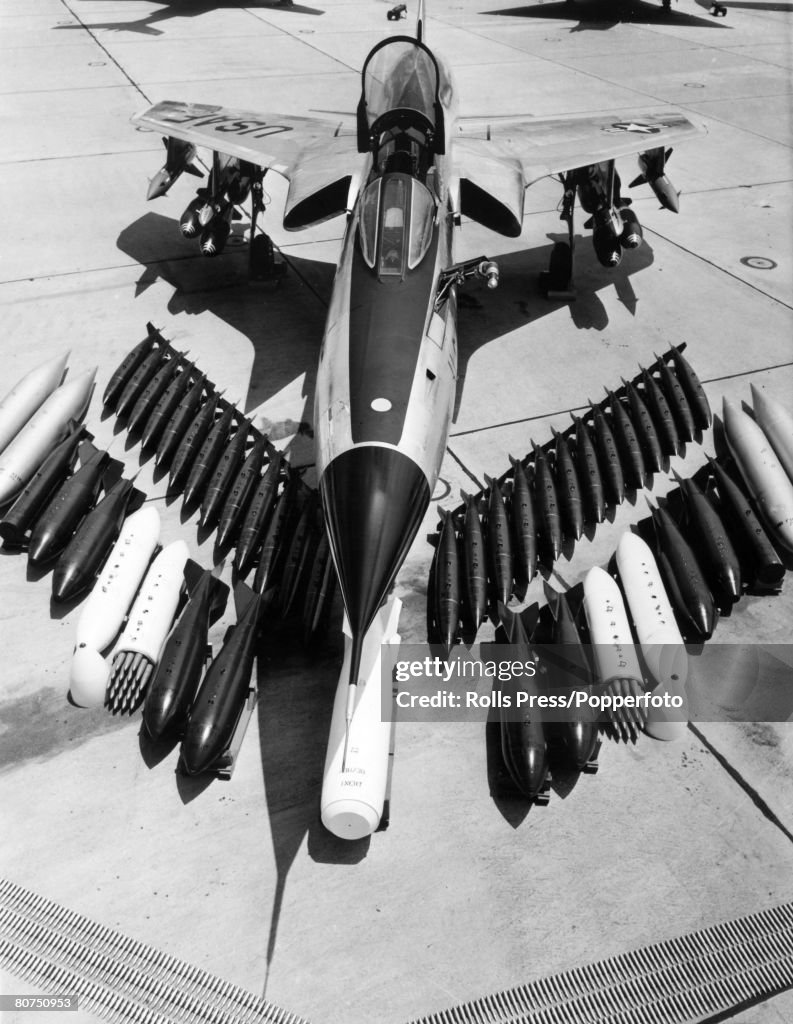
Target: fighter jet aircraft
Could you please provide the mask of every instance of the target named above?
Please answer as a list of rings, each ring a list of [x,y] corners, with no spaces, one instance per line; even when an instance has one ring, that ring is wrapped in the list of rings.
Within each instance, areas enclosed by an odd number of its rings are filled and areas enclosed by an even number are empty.
[[[166,101],[133,118],[136,123],[165,136],[168,160],[150,186],[149,197],[161,194],[193,163],[196,145],[214,151],[209,181],[181,217],[182,232],[199,237],[205,254],[217,253],[228,236],[235,206],[252,195],[251,262],[256,273],[272,265],[272,245],[265,234],[254,237],[264,174],[276,171],[290,182],[283,220],[285,229],[297,230],[346,212],[347,222],[319,358],[314,415],[317,472],[326,525],[352,636],[347,721],[352,719],[364,637],[389,592],[426,513],[441,466],[454,405],[457,365],[456,334],[457,286],[475,274],[496,286],[498,267],[485,257],[459,264],[453,258],[453,231],[464,215],[507,237],[521,235],[526,188],[545,176],[558,176],[563,190],[561,214],[569,229],[569,243],[555,247],[544,286],[549,293],[569,290],[573,259],[573,213],[576,197],[591,220],[595,250],[604,266],[617,266],[623,249],[641,244],[639,223],[621,192],[614,159],[638,152],[641,182],[647,182],[665,207],[677,211],[677,196],[664,171],[668,145],[703,131],[677,111],[641,111],[628,116],[487,119],[458,117],[450,71],[425,42],[423,9],[420,5],[415,36],[389,36],[373,48],[364,63],[356,126],[347,129],[338,121]]]

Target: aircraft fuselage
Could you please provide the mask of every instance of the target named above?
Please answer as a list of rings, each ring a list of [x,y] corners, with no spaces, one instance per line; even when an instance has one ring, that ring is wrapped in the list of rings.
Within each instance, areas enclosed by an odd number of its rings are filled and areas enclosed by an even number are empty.
[[[353,638],[361,640],[391,586],[423,519],[439,474],[454,403],[457,370],[456,293],[452,285],[438,301],[440,274],[452,265],[452,236],[454,220],[443,141],[433,143],[428,120],[417,116],[415,107],[401,107],[405,116],[374,118],[372,153],[367,156],[356,201],[349,216],[333,290],[318,368],[314,416],[318,476],[327,527]],[[427,49],[412,40],[402,42],[402,49],[417,48],[421,74],[430,67]],[[433,92],[451,99],[452,91],[445,71],[440,73]],[[408,83],[402,95],[419,104],[417,85]],[[397,50],[397,63],[410,55]]]

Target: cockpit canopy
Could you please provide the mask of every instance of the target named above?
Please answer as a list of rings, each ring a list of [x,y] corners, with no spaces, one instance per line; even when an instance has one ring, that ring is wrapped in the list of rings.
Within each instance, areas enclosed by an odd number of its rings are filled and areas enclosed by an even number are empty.
[[[435,58],[427,47],[414,38],[397,36],[383,41],[370,52],[362,70],[362,94],[358,109],[358,152],[369,152],[377,149],[383,133],[396,131],[411,132],[430,152],[444,153],[444,128],[443,109],[439,99],[439,70]]]
[[[370,182],[363,194],[360,207],[359,236],[362,254],[367,265],[375,271],[380,278],[402,278],[409,271],[418,266],[426,253],[432,239],[436,207],[430,191],[416,179],[405,173],[389,173]]]

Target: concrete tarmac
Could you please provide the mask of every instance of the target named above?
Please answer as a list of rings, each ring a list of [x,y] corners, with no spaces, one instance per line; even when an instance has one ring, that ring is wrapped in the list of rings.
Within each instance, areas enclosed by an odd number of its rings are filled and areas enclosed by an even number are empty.
[[[75,709],[65,699],[79,607],[52,607],[50,574],[32,577],[21,554],[0,549],[0,637],[4,659],[0,704],[0,801],[3,829],[0,875],[106,925],[212,972],[320,1024],[396,1024],[478,996],[790,900],[793,874],[793,710],[778,691],[774,723],[762,722],[765,694],[783,660],[793,618],[793,582],[775,596],[745,596],[718,625],[712,643],[733,645],[703,669],[713,717],[726,718],[751,681],[760,685],[754,721],[699,722],[680,743],[603,744],[598,774],[555,789],[546,808],[491,796],[483,723],[397,725],[390,827],[357,844],[337,840],[319,824],[320,776],[341,648],[338,623],[319,652],[309,656],[289,634],[270,637],[258,659],[259,704],[231,782],[184,779],[175,773],[177,750],[143,760],[139,719]],[[752,382],[793,408],[793,159],[791,155],[791,5],[740,0],[720,20],[689,0],[664,13],[656,3],[581,2],[516,4],[430,0],[428,42],[443,52],[454,70],[462,114],[556,114],[679,108],[706,125],[709,134],[675,148],[668,174],[682,194],[679,217],[662,210],[646,187],[633,192],[646,243],[612,275],[597,264],[588,237],[579,239],[576,302],[546,301],[537,280],[561,231],[558,184],[543,180],[528,191],[523,236],[509,241],[468,222],[458,234],[458,259],[486,253],[502,266],[498,291],[473,286],[459,316],[460,404],[434,502],[397,582],[404,642],[424,642],[426,584],[438,504],[455,507],[461,489],[473,491],[569,418],[672,344],[682,341],[718,415],[722,397],[749,402]],[[161,140],[130,125],[131,114],[167,98],[299,114],[355,110],[362,60],[380,37],[412,31],[412,20],[388,22],[389,2],[262,4],[175,0],[0,0],[0,102],[4,116],[0,174],[5,244],[0,255],[2,391],[42,360],[70,348],[70,375],[98,364],[97,392],[86,420],[99,445],[110,446],[163,514],[163,544],[183,536],[199,563],[211,565],[213,537],[199,543],[195,517],[182,522],[179,508],[98,403],[110,373],[152,321],[301,465],[310,465],[314,373],[343,225],[340,218],[296,235],[279,226],[286,187],[267,177],[272,201],[263,223],[289,261],[290,273],[276,289],[248,283],[242,221],[222,257],[206,261],[176,225],[198,181],[185,176],[166,198],[146,204],[146,182],[164,162]],[[623,530],[647,518],[646,492],[634,497],[555,566],[556,588],[580,581],[590,566],[606,564]],[[793,996],[788,993],[736,1016],[744,1024],[779,1024],[793,1019]],[[699,469],[715,446],[712,430],[671,464],[683,477]],[[671,474],[657,474],[650,492],[658,498],[675,486]],[[6,973],[3,992],[30,992],[32,987]],[[231,608],[210,634],[217,645],[234,617]],[[618,163],[625,185],[636,172],[633,160]],[[526,600],[543,600],[538,578]],[[9,1024],[35,1018],[7,1013]]]

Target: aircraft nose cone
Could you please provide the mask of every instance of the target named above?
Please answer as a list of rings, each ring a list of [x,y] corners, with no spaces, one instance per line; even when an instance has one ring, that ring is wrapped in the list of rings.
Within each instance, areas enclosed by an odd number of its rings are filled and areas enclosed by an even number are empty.
[[[426,477],[418,465],[398,450],[378,445],[362,445],[350,449],[335,458],[325,470],[320,481],[320,489],[327,527],[345,606],[353,635],[360,635],[368,629],[381,603],[386,596],[405,558],[429,504],[430,488]]]

